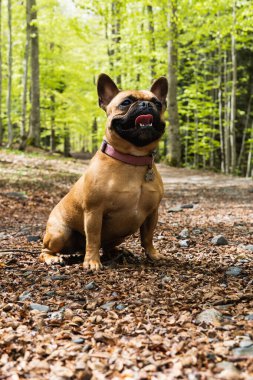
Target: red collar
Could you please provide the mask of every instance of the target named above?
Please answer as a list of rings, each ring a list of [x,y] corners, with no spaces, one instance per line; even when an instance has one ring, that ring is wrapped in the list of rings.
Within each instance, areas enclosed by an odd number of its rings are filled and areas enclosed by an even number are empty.
[[[154,160],[154,154],[153,154],[149,156],[136,156],[119,152],[112,147],[106,140],[103,140],[101,147],[101,151],[107,155],[113,158],[123,162],[130,165],[137,166],[147,166],[150,168],[152,167]]]

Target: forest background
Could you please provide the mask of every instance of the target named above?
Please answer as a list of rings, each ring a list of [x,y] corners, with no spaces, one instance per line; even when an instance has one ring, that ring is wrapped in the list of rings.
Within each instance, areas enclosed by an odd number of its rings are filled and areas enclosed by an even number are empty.
[[[159,157],[172,165],[199,168],[209,168],[227,173],[252,176],[253,160],[253,0],[220,0],[216,1],[196,0],[112,1],[60,0],[0,0],[0,146],[24,150],[30,145],[54,152],[62,151],[67,156],[73,151],[94,153],[102,140],[105,122],[105,115],[98,106],[96,88],[96,78],[102,72],[109,74],[118,84],[120,88],[148,88],[154,79],[162,75],[168,76],[169,86],[167,128],[159,147]]]

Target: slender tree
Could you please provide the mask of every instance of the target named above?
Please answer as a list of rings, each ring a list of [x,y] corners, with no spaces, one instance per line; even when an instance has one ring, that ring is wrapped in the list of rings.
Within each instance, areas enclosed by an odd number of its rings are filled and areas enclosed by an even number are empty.
[[[253,89],[252,74],[250,74],[249,77],[249,88],[248,101],[247,110],[245,116],[245,122],[242,137],[242,139],[240,151],[238,158],[237,167],[238,171],[239,171],[242,164],[243,158],[245,152],[246,138],[249,126],[250,121],[251,109],[252,97],[253,93]]]
[[[246,177],[253,177],[252,160],[253,144],[253,123],[252,121],[251,131],[250,140],[248,156],[247,161],[247,166]]]
[[[39,34],[37,22],[37,11],[36,0],[30,0],[29,4],[31,6],[30,10],[31,16],[31,26],[30,30],[31,34],[31,107],[30,124],[30,128],[28,138],[28,144],[35,146],[40,146],[40,94],[39,71]]]
[[[232,68],[232,81],[231,102],[231,106],[230,129],[230,135],[231,157],[231,172],[235,174],[236,164],[236,134],[235,130],[236,112],[236,101],[237,79],[237,67],[236,44],[236,35],[235,37],[236,31],[236,1],[233,2],[232,15],[233,19],[231,41],[231,46]]]
[[[0,146],[2,145],[3,139],[3,131],[2,112],[2,0],[0,0]]]
[[[115,0],[117,1],[112,1],[111,12],[112,16],[111,35],[112,36],[111,40],[112,48],[111,53],[113,57],[114,55],[114,67],[116,67],[116,80],[118,85],[121,86],[122,76],[120,70],[121,72],[120,64],[121,54],[120,50],[121,34],[121,22],[120,18],[122,5],[120,0]]]
[[[51,124],[50,142],[50,150],[53,154],[55,152],[56,146],[55,126],[55,106],[56,108],[55,100],[55,96],[53,93],[50,97],[50,105],[51,113],[50,120]]]
[[[150,36],[149,35],[150,54],[151,57],[150,62],[151,81],[153,81],[155,79],[156,73],[155,69],[156,67],[156,61],[155,54],[156,48],[154,32],[155,32],[154,23],[153,6],[150,4],[147,5],[148,19],[148,25]]]
[[[220,142],[220,156],[221,165],[220,170],[221,168],[222,173],[225,173],[225,156],[224,138],[223,117],[223,107],[222,98],[223,94],[222,87],[222,66],[221,45],[221,39],[219,34],[218,60],[218,118],[219,122]]]
[[[181,149],[179,129],[178,105],[177,102],[177,65],[178,55],[177,43],[178,45],[177,37],[178,33],[177,10],[177,0],[169,0],[168,25],[169,32],[168,51],[168,81],[169,85],[168,96],[169,129],[169,163],[173,166],[180,166],[181,162]]]
[[[69,126],[65,124],[64,129],[64,156],[66,157],[70,157],[70,135]]]
[[[26,134],[26,130],[27,108],[27,95],[28,81],[29,59],[30,52],[31,34],[31,30],[30,32],[31,26],[30,24],[31,20],[31,6],[30,1],[32,0],[26,0],[26,41],[25,46],[24,61],[23,65],[24,69],[23,76],[23,82],[22,105],[22,118],[21,122],[20,141],[20,147],[18,147],[22,150],[25,148],[27,135]]]
[[[8,80],[7,101],[7,109],[8,131],[8,147],[11,147],[13,142],[13,129],[11,115],[11,111],[12,111],[11,107],[12,103],[11,104],[12,96],[12,63],[13,59],[12,54],[12,7],[11,0],[8,0],[7,6],[8,10]]]
[[[224,101],[225,105],[224,120],[224,139],[225,145],[224,143],[225,161],[225,172],[227,175],[230,171],[231,163],[231,155],[230,136],[229,134],[230,130],[230,119],[231,99],[229,95],[229,90],[228,85],[230,81],[230,74],[228,68],[228,64],[227,53],[225,50],[224,55]]]
[[[93,153],[95,153],[97,151],[98,147],[98,143],[97,134],[98,128],[97,121],[96,117],[95,117],[92,123],[92,145]]]

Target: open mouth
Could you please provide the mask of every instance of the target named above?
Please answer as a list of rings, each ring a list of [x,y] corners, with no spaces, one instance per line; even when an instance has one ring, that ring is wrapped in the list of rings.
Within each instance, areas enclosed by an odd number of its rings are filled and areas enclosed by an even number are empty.
[[[138,109],[122,116],[116,116],[112,121],[111,127],[119,134],[119,136],[135,145],[135,146],[142,147],[149,144],[154,141],[159,139],[162,135],[164,131],[165,127],[164,121],[160,119],[160,115],[156,112],[152,113],[140,114],[140,110]]]
[[[135,120],[135,127],[137,128],[148,127],[152,127],[153,125],[153,115],[149,114],[144,114],[146,115],[139,115]]]

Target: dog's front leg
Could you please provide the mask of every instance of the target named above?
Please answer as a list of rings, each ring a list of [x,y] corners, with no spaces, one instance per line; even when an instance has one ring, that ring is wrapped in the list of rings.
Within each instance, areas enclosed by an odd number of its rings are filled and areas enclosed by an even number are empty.
[[[99,251],[101,244],[101,234],[103,214],[101,210],[96,209],[91,211],[86,211],[84,214],[84,224],[86,240],[86,251],[83,266],[86,269],[95,270],[99,270],[102,266],[100,259]]]
[[[146,254],[150,259],[154,260],[158,260],[165,259],[165,256],[162,255],[154,248],[153,243],[153,237],[155,228],[157,224],[158,218],[158,210],[155,210],[152,214],[147,217],[145,221],[140,228],[141,240],[141,244],[144,249]]]

